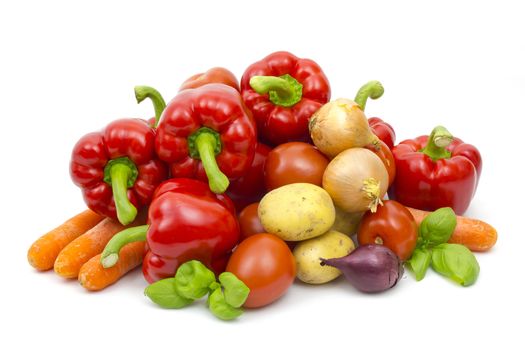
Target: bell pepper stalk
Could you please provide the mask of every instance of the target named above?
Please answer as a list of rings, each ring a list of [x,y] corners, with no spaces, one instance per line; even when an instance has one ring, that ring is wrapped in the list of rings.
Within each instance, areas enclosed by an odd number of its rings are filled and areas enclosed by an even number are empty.
[[[228,85],[212,83],[195,88],[182,91],[168,103],[158,127],[155,148],[159,158],[170,165],[172,177],[196,178],[207,182],[214,193],[222,193],[226,191],[230,181],[245,175],[250,168],[254,157],[256,142],[256,136],[255,125],[247,110],[238,91]]]
[[[118,219],[124,225],[131,223],[137,215],[137,209],[129,200],[127,196],[127,189],[133,187],[138,174],[137,166],[127,157],[120,157],[122,158],[113,159],[108,162],[104,169],[104,181],[110,185],[111,185]]]
[[[382,96],[384,92],[384,88],[380,82],[376,80],[373,80],[368,82],[359,89],[354,100],[364,112],[368,98],[374,99],[378,99]]]
[[[139,104],[147,98],[151,100],[154,108],[155,114],[154,122],[150,124],[156,129],[160,120],[162,113],[166,107],[166,104],[161,94],[155,89],[151,87],[147,86],[136,86],[134,89],[136,99]]]
[[[300,101],[302,97],[302,93],[303,85],[300,83],[289,74],[286,74],[279,77],[269,76],[251,76],[249,83],[251,88],[260,95],[268,94],[269,99],[274,105],[285,107],[291,107]]]
[[[116,120],[107,125],[102,131],[90,133],[81,137],[73,148],[70,165],[70,172],[72,180],[82,191],[84,199],[88,207],[99,214],[116,219],[124,225],[128,225],[135,219],[138,210],[149,204],[156,188],[161,182],[167,178],[167,167],[155,156],[154,145],[156,132],[145,120],[128,118]],[[147,96],[154,101],[157,120],[162,112],[162,104],[154,99],[154,90],[142,88],[140,97],[144,100]]]
[[[228,177],[222,173],[218,166],[215,156],[221,153],[222,144],[218,133],[212,129],[206,127],[202,127],[188,137],[189,154],[192,158],[201,160],[207,177],[209,182],[210,189],[215,193],[224,193],[230,184]]]
[[[241,92],[244,101],[253,114],[255,120],[263,142],[270,145],[275,145],[292,141],[310,141],[308,126],[308,121],[314,112],[330,100],[330,86],[328,80],[319,65],[312,60],[299,58],[288,52],[281,51],[273,53],[249,66],[244,73],[241,80]]]
[[[459,215],[463,214],[467,209],[475,193],[482,170],[482,158],[477,148],[455,137],[443,126],[436,126],[429,136],[421,136],[414,139],[404,141],[394,147],[392,151],[396,165],[396,177],[389,191],[389,197],[398,201],[407,206],[429,211],[433,211],[443,207],[450,207]]]
[[[381,119],[377,117],[370,117],[368,121],[369,126],[373,133],[391,149],[394,147],[395,141],[395,132],[392,126]],[[384,93],[384,88],[380,82],[375,80],[373,80],[368,82],[359,89],[354,100],[364,112],[368,98],[377,99],[381,97]]]
[[[432,131],[428,139],[426,146],[419,151],[423,153],[430,157],[434,162],[440,159],[449,159],[451,156],[451,152],[446,149],[450,144],[453,140],[453,136],[445,127],[441,126],[436,126]]]
[[[213,193],[205,183],[194,179],[179,178],[168,180],[161,184],[157,189],[149,207],[148,216],[148,225],[140,226],[126,229],[116,234],[107,244],[101,256],[101,264],[106,268],[110,267],[117,263],[120,249],[128,243],[139,241],[147,241],[148,250],[144,259],[143,268],[143,273],[147,281],[151,283],[161,279],[173,276],[181,264],[191,260],[198,260],[218,273],[223,271],[228,257],[232,250],[238,243],[240,236],[239,228],[231,201],[226,196]]]

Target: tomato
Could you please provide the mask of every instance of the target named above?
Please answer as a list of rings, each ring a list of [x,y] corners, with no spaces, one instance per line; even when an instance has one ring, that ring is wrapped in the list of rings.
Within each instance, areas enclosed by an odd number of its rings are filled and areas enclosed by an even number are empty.
[[[389,176],[389,187],[393,183],[396,173],[396,169],[395,160],[393,156],[392,152],[386,143],[380,140],[379,141],[380,149],[374,148],[376,147],[372,145],[365,147],[374,152],[381,160],[385,166]]]
[[[280,145],[273,149],[268,155],[265,166],[265,179],[266,189],[269,191],[287,184],[296,183],[310,183],[318,186],[322,186],[322,178],[324,171],[330,161],[313,145],[301,142],[288,142]]]
[[[257,213],[259,203],[257,202],[249,205],[244,208],[239,214],[238,218],[240,226],[241,236],[241,241],[257,233],[264,233],[265,231],[261,223]]]
[[[234,274],[250,288],[250,293],[243,307],[254,308],[265,306],[280,298],[288,289],[292,284],[295,278],[296,272],[296,264],[292,253],[284,241],[274,235],[266,233],[260,233],[249,237],[240,243],[234,251],[227,265],[226,270]]]
[[[418,236],[417,225],[415,219],[406,207],[396,201],[388,200],[378,207],[376,213],[368,212],[364,215],[358,228],[357,237],[359,245],[370,244],[383,244],[394,252],[403,261],[407,260],[411,255],[416,246]]]

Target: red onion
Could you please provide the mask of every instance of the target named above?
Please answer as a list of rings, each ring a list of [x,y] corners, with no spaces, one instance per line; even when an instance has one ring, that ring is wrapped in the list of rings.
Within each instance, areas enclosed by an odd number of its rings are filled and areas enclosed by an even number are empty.
[[[388,248],[382,245],[370,244],[360,246],[345,257],[329,259],[325,259],[321,258],[321,266],[328,265],[339,269],[350,283],[357,289],[363,292],[373,293],[384,291],[394,286],[403,274],[403,266],[401,260]]]

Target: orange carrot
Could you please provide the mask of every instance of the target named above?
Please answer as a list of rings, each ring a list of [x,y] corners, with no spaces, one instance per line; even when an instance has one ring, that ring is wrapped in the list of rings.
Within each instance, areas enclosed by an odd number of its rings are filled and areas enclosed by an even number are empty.
[[[99,223],[104,217],[90,210],[86,210],[73,217],[54,229],[42,236],[32,244],[28,251],[27,257],[29,264],[38,270],[43,271],[51,269],[60,251],[68,244],[76,238]]]
[[[145,246],[145,242],[133,242],[123,247],[119,253],[119,259],[115,265],[109,268],[105,268],[101,265],[100,260],[101,254],[96,255],[83,265],[79,273],[78,278],[81,285],[88,290],[93,291],[97,291],[103,289],[117,281],[128,272],[132,270],[141,264],[143,260]]]
[[[487,223],[480,220],[458,216],[457,217],[457,224],[454,232],[448,242],[451,243],[456,243],[464,245],[472,251],[480,252],[489,250],[496,243],[498,235],[496,229]],[[429,212],[407,207],[412,214],[419,226],[420,222],[431,212]]]
[[[94,256],[101,253],[108,242],[114,235],[129,226],[124,226],[117,221],[109,218],[106,218],[91,229],[68,244],[60,253],[56,259],[54,266],[55,272],[60,276],[66,278],[77,278],[81,267],[85,263]],[[141,212],[130,226],[140,225],[145,223],[145,215]]]

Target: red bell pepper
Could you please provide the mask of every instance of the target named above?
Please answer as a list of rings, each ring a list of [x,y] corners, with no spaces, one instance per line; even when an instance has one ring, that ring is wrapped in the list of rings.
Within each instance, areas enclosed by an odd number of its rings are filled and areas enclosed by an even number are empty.
[[[199,73],[192,76],[185,81],[184,81],[179,90],[180,91],[196,88],[205,85],[212,83],[219,83],[227,85],[232,87],[239,91],[239,84],[234,74],[230,71],[224,68],[220,67],[214,67],[203,73]]]
[[[245,175],[237,179],[232,181],[226,193],[234,203],[236,208],[239,212],[246,206],[252,203],[260,201],[266,192],[265,184],[264,171],[265,162],[269,152],[271,151],[271,148],[261,143],[257,143],[255,154],[251,167]]]
[[[163,113],[158,127],[155,148],[160,159],[170,164],[172,177],[179,177],[196,178],[208,182],[212,191],[216,193],[223,193],[227,188],[230,180],[243,176],[250,168],[254,156],[256,144],[256,132],[255,125],[244,105],[238,91],[231,87],[223,84],[208,84],[197,88],[185,90],[179,93],[167,106]]]
[[[82,137],[75,145],[72,153],[70,165],[70,172],[73,182],[82,189],[84,199],[88,207],[99,214],[118,219],[124,225],[131,223],[135,218],[138,209],[150,203],[153,194],[158,185],[167,178],[167,167],[155,155],[154,146],[156,130],[143,119],[130,119],[114,120],[101,131],[90,133]],[[136,87],[137,101],[159,94],[154,90],[146,87]],[[165,105],[162,99],[155,98],[154,102],[156,113],[158,119]]]
[[[392,126],[381,119],[377,117],[368,118],[368,123],[373,133],[391,149],[394,148],[396,135],[394,130]]]
[[[373,133],[391,149],[394,147],[396,135],[392,126],[381,119],[376,117],[368,118],[368,123]],[[376,99],[382,96],[384,92],[384,88],[380,82],[375,80],[373,80],[368,82],[359,89],[354,100],[364,112],[368,98]]]
[[[110,240],[101,256],[101,262],[104,267],[113,266],[118,260],[118,253],[123,246],[129,243],[137,241],[147,241],[147,246],[149,250],[146,254],[143,265],[143,273],[147,281],[151,283],[164,278],[173,276],[180,265],[190,260],[198,260],[218,273],[224,269],[229,255],[240,239],[240,232],[231,201],[225,196],[213,194],[206,184],[195,179],[179,178],[167,180],[159,186],[150,205],[148,213],[148,225],[138,226],[121,231]]]
[[[482,169],[482,160],[479,151],[473,146],[453,137],[443,126],[437,126],[429,136],[421,136],[415,139],[404,141],[394,147],[393,152],[396,164],[396,177],[389,191],[389,197],[398,201],[407,206],[424,210],[433,211],[443,207],[451,207],[459,215],[463,214],[467,209],[475,193]]]
[[[325,75],[317,63],[308,59],[301,59],[288,52],[275,52],[248,67],[241,78],[241,90],[244,101],[253,114],[258,126],[258,130],[263,142],[274,145],[292,141],[301,141],[308,142],[310,139],[308,127],[308,122],[311,115],[330,99],[330,85]]]

